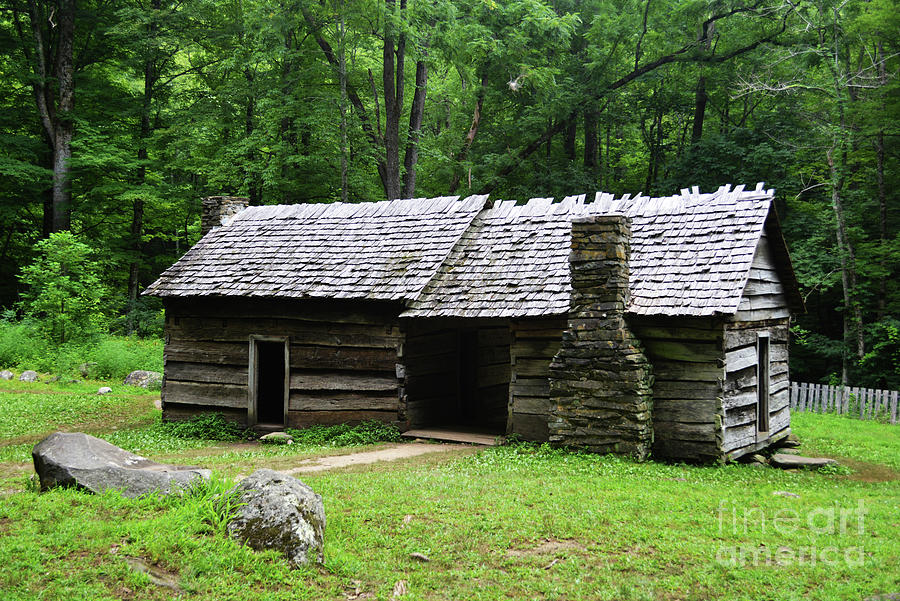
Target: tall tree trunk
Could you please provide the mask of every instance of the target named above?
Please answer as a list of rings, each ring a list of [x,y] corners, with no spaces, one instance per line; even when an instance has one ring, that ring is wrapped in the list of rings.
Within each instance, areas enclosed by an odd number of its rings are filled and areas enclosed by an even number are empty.
[[[481,80],[481,85],[476,94],[476,102],[473,114],[473,119],[464,141],[463,146],[456,156],[454,163],[458,166],[461,162],[465,160],[478,132],[486,89],[488,79],[485,74]],[[454,172],[454,174],[450,184],[448,193],[452,195],[456,192],[461,178],[461,171],[457,168]]]
[[[691,145],[696,144],[700,142],[702,138],[703,127],[704,123],[705,113],[708,97],[706,89],[706,79],[702,74],[699,78],[695,94],[695,107],[692,132],[691,137]]]
[[[576,146],[577,124],[576,115],[573,115],[571,119],[569,119],[566,125],[564,137],[564,154],[568,160],[574,162],[576,157]]]
[[[336,26],[338,41],[338,71],[340,86],[340,102],[339,106],[340,118],[341,175],[341,202],[348,202],[349,197],[348,182],[348,130],[346,105],[347,99],[346,39],[346,34],[343,13],[344,4],[342,0],[339,4]]]
[[[598,118],[596,110],[592,108],[584,110],[584,167],[591,173],[593,178],[596,178],[598,162],[599,147],[598,128]]]
[[[424,55],[421,60],[416,61],[415,90],[410,111],[409,127],[404,160],[404,175],[402,195],[405,199],[415,197],[416,175],[416,167],[418,159],[419,142],[424,113],[427,88],[428,71]]]
[[[384,141],[386,177],[384,183],[386,196],[389,201],[400,197],[399,130],[400,112],[402,108],[402,73],[395,69],[395,58],[398,66],[402,67],[403,60],[400,56],[400,48],[395,48],[395,27],[392,20],[396,0],[385,0],[387,11],[385,19],[383,51],[383,90],[385,113],[385,124]]]

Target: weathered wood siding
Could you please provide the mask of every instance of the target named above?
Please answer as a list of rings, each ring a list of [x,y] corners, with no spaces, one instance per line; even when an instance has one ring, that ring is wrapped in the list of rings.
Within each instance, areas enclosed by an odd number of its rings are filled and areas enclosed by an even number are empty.
[[[403,360],[405,376],[404,403],[405,407],[404,418],[407,425],[412,428],[442,424],[454,421],[459,393],[459,382],[458,371],[459,335],[455,328],[431,326],[426,323],[412,322],[405,326],[406,338],[403,349]]]
[[[723,405],[725,410],[723,451],[732,458],[757,450],[786,435],[789,431],[789,381],[788,362],[789,310],[784,288],[777,274],[767,238],[763,236],[760,240],[754,259],[749,279],[742,297],[739,310],[732,320],[725,324],[725,350],[726,378]],[[769,335],[769,428],[767,432],[758,432],[757,424],[758,392],[758,341],[761,335]]]
[[[508,432],[533,441],[546,441],[549,437],[548,424],[550,408],[549,372],[550,362],[559,350],[566,325],[566,320],[561,318],[547,319],[521,320],[512,322],[510,329],[512,335],[510,357],[512,370],[509,391],[509,419]]]
[[[479,327],[477,334],[476,368],[477,408],[483,418],[482,422],[487,428],[505,433],[508,423],[508,406],[511,372],[511,336],[508,324]]]
[[[284,336],[289,337],[290,385],[288,425],[296,427],[376,419],[392,423],[398,421],[399,383],[397,373],[398,352],[402,341],[395,307],[373,303],[364,304],[336,301],[329,302],[208,299],[198,301],[166,300],[165,351],[165,374],[162,394],[165,419],[181,419],[200,412],[219,411],[238,422],[247,423],[249,340],[251,335]]]
[[[630,322],[631,327],[641,342],[653,368],[653,426],[654,432],[653,455],[659,458],[704,462],[721,460],[722,438],[722,403],[724,374],[723,361],[723,325],[721,320],[706,318],[663,318],[633,317]]]

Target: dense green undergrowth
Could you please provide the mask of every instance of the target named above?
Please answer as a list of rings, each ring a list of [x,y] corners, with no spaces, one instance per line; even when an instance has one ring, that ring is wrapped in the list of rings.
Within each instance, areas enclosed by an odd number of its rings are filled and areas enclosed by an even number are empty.
[[[100,335],[83,340],[63,343],[54,343],[42,336],[38,327],[34,323],[9,321],[0,319],[0,369],[11,369],[17,372],[28,370],[74,378],[108,379],[121,380],[132,371],[141,369],[161,372],[163,367],[163,344],[161,339]]]

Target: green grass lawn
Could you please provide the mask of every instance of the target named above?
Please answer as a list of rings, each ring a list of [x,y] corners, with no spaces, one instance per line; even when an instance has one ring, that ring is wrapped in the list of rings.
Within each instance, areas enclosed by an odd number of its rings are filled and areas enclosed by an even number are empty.
[[[35,383],[40,393],[22,392],[19,384],[0,389],[0,403],[17,407],[13,413],[0,412],[0,433],[17,444],[0,449],[0,585],[3,599],[329,599],[390,599],[398,581],[405,581],[407,593],[396,599],[862,599],[875,594],[900,592],[900,478],[898,427],[832,416],[798,415],[792,423],[806,450],[841,458],[850,468],[827,473],[787,472],[745,465],[701,467],[647,463],[519,445],[459,453],[438,453],[407,460],[304,475],[302,479],[324,497],[328,521],[324,567],[290,571],[275,554],[252,552],[227,539],[212,521],[204,498],[125,500],[114,494],[94,496],[62,489],[38,495],[27,482],[29,453],[20,451],[57,426],[87,425],[92,432],[151,458],[210,466],[220,480],[259,467],[285,468],[311,454],[348,451],[301,445],[276,447],[175,438],[160,424],[149,393],[103,397]],[[139,558],[179,582],[180,592],[155,584],[127,558]],[[75,408],[56,421],[60,401],[44,397],[70,397]],[[114,420],[104,429],[103,415],[132,415]],[[427,564],[410,559],[413,551],[429,556]]]

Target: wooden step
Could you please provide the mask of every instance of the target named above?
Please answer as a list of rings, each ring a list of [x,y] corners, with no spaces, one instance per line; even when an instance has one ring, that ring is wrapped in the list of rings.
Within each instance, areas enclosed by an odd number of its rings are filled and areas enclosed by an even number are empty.
[[[475,444],[487,446],[493,446],[500,444],[504,441],[504,437],[499,434],[494,434],[478,431],[467,431],[455,429],[435,428],[426,428],[422,429],[412,429],[402,433],[403,437]]]

